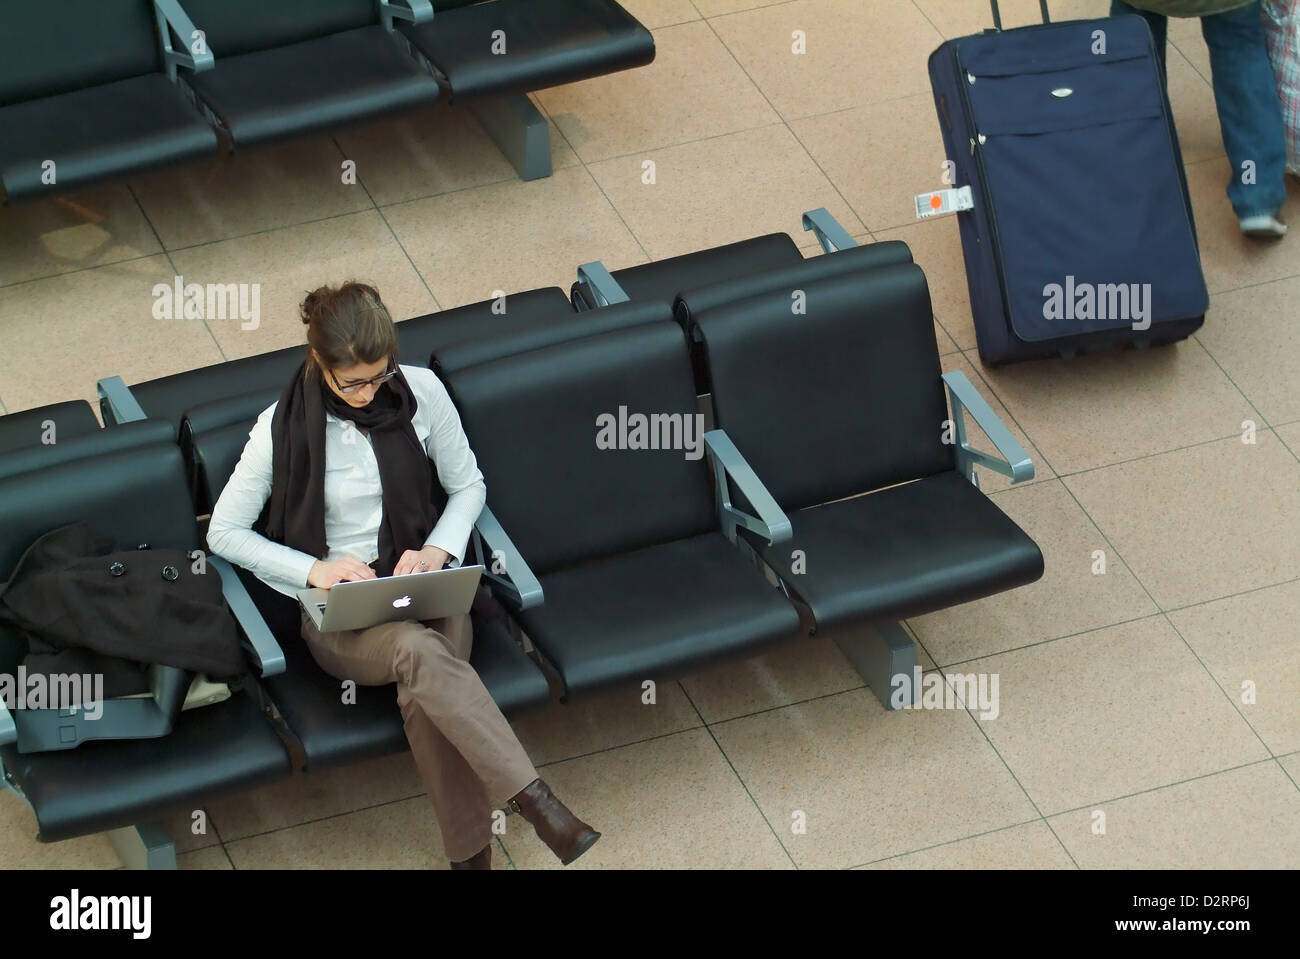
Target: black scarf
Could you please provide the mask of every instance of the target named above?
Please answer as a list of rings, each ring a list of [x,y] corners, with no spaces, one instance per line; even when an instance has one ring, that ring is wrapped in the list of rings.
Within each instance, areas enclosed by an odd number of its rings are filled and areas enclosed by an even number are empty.
[[[390,576],[405,549],[421,549],[437,518],[431,496],[432,475],[427,452],[417,437],[412,422],[418,404],[399,366],[396,375],[377,389],[372,402],[360,410],[347,404],[323,382],[324,370],[308,376],[306,362],[283,390],[272,420],[273,456],[272,490],[262,520],[266,537],[323,560],[327,554],[324,515],[325,434],[327,411],[368,431],[379,468],[383,510],[378,539],[379,556],[374,568],[380,576]]]

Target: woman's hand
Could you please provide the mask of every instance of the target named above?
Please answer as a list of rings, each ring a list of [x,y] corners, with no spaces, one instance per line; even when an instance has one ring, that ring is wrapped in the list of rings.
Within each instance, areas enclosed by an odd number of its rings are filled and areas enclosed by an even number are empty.
[[[431,571],[440,570],[450,557],[447,551],[434,546],[426,546],[419,550],[407,550],[402,554],[394,568],[394,575],[401,575]]]
[[[340,582],[370,579],[376,578],[376,572],[366,564],[351,556],[345,556],[333,562],[317,560],[309,571],[308,586],[328,589]]]

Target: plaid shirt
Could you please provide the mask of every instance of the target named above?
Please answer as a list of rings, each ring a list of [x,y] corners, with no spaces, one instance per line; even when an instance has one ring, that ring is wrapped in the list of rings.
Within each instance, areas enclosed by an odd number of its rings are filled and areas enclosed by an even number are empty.
[[[1300,0],[1263,0],[1262,17],[1265,28],[1270,57],[1278,85],[1278,94],[1282,109],[1287,142],[1287,170],[1300,176]]]

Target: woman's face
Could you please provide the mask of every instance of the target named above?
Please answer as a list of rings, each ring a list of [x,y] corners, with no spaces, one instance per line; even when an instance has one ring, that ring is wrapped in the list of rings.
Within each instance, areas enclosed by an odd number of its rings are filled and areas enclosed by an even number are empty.
[[[390,369],[390,360],[385,358],[373,363],[357,365],[345,368],[330,368],[322,366],[325,371],[324,380],[331,391],[350,406],[360,409],[369,405],[382,385],[371,381],[384,376]],[[341,387],[357,387],[349,392],[342,392]]]

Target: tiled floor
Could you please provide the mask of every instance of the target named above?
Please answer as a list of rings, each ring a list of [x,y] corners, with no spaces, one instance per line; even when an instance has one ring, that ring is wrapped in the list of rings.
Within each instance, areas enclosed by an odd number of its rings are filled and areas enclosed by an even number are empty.
[[[638,688],[517,722],[519,737],[556,792],[606,835],[574,868],[647,867],[1294,867],[1300,851],[1300,236],[1267,246],[1241,238],[1223,192],[1229,169],[1222,151],[1203,40],[1191,21],[1171,28],[1170,83],[1213,302],[1204,329],[1179,346],[986,370],[977,358],[955,221],[914,221],[910,196],[938,186],[942,149],[924,62],[939,41],[986,26],[981,0],[624,0],[656,33],[658,60],[644,69],[544,92],[536,99],[553,123],[555,176],[522,184],[470,116],[448,109],[163,173],[0,213],[0,410],[93,395],[96,378],[119,372],[128,382],[285,346],[302,336],[293,307],[307,287],[352,275],[372,280],[402,318],[535,286],[569,283],[578,264],[599,257],[612,269],[780,229],[813,246],[798,224],[803,209],[827,206],[859,240],[905,239],[930,279],[944,369],[962,369],[1031,451],[1039,471],[1033,483],[1013,488],[991,476],[984,489],[1042,545],[1048,572],[1038,584],[911,621],[927,670],[998,675],[1001,695],[997,717],[972,709],[885,712],[832,642],[821,638],[660,687],[656,705],[642,705]],[[186,814],[169,822],[184,868],[444,867],[440,838],[409,754],[296,778],[207,807],[207,828],[196,835]],[[230,323],[153,320],[151,287],[179,273],[188,281],[261,282],[264,322],[253,332]],[[30,811],[9,791],[0,798],[0,867],[116,866],[103,836],[40,846]],[[498,848],[498,867],[558,868],[553,856],[512,816]],[[1107,0],[1052,0],[1055,18],[1102,14]],[[1031,22],[1034,0],[1002,0],[1008,25]],[[347,159],[357,162],[357,186],[338,175]],[[807,54],[792,53],[794,31],[804,31]],[[1286,213],[1300,223],[1295,181]]]

